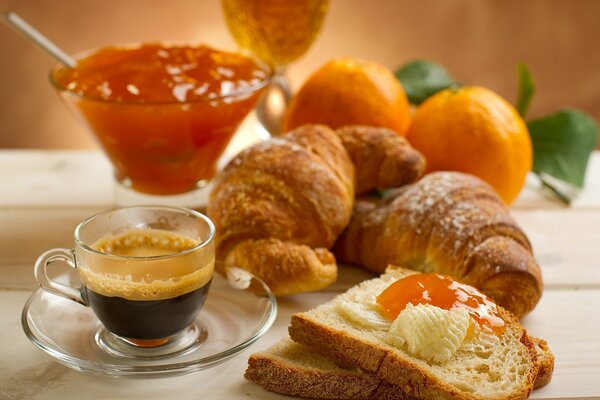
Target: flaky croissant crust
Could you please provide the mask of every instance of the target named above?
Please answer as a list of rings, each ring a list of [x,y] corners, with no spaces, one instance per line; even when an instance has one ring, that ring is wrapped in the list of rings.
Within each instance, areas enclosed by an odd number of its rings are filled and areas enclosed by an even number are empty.
[[[277,294],[288,294],[298,291],[315,290],[332,283],[338,277],[335,259],[327,249],[332,247],[336,239],[349,222],[354,202],[354,167],[337,134],[325,126],[305,126],[297,129],[282,137],[259,143],[243,151],[232,160],[216,178],[209,202],[208,214],[215,223],[217,231],[217,270],[231,266],[238,266],[251,271],[267,281]],[[295,270],[297,274],[295,285],[293,275]],[[307,273],[311,268],[313,273]]]
[[[277,295],[320,289],[334,282],[338,273],[335,258],[329,250],[351,219],[356,188],[365,191],[380,187],[401,185],[416,180],[422,173],[425,165],[423,157],[403,138],[388,129],[358,126],[346,127],[337,131],[318,125],[306,125],[277,138],[254,145],[237,155],[216,178],[207,211],[217,228],[217,270],[222,271],[231,266],[244,268],[264,279]],[[386,166],[383,174],[378,168],[378,164]]]
[[[388,264],[400,265],[424,272],[432,271],[450,275],[478,288],[519,317],[533,309],[541,296],[542,288],[541,271],[533,256],[531,246],[526,236],[511,217],[507,208],[490,186],[474,176],[452,172],[438,172],[427,175],[418,182],[400,189],[381,201],[358,201],[351,222],[336,244],[333,252],[339,260],[362,265],[375,272],[382,273]]]

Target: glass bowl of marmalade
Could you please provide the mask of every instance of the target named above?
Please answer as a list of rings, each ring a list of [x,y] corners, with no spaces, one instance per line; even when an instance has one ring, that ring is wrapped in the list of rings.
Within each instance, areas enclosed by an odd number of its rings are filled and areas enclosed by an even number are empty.
[[[78,64],[74,69],[59,64],[52,69],[50,79],[65,104],[89,129],[113,165],[116,178],[120,185],[139,193],[151,195],[177,195],[195,191],[207,185],[216,172],[217,163],[240,124],[257,103],[261,94],[270,82],[273,72],[269,66],[242,55],[218,50],[204,45],[157,43],[146,43],[108,47],[75,55]]]

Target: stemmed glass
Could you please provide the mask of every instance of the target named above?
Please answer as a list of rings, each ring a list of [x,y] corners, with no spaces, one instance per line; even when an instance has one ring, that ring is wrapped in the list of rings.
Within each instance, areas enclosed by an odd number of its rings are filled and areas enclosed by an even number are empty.
[[[313,43],[320,30],[329,6],[329,0],[222,0],[224,14],[230,31],[236,41],[242,49],[253,54],[257,58],[274,66],[275,72],[268,90],[256,108],[257,118],[271,135],[281,134],[281,120],[291,96],[290,85],[285,73],[287,66],[305,53]]]

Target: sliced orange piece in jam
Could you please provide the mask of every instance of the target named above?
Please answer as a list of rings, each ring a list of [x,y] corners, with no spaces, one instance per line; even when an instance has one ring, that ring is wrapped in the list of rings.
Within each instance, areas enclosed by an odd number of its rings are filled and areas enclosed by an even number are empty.
[[[505,323],[499,314],[497,305],[485,295],[469,285],[460,283],[446,276],[435,273],[411,275],[395,282],[385,289],[376,299],[377,303],[382,307],[382,312],[388,319],[393,320],[404,310],[409,303],[415,306],[419,304],[430,304],[448,310],[455,308],[464,308],[480,326],[485,325],[492,329],[498,335],[505,330]]]

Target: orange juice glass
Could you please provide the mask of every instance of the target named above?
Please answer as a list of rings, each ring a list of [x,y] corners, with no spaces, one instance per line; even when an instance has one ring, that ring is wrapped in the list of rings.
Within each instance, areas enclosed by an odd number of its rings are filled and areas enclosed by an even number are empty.
[[[164,195],[182,194],[205,186],[215,174],[217,163],[241,122],[253,108],[272,77],[272,69],[243,55],[216,50],[204,45],[199,46],[156,43],[102,48],[75,57],[78,62],[76,69],[57,65],[51,72],[51,81],[67,106],[90,130],[114,166],[116,179],[123,185],[143,194]]]

